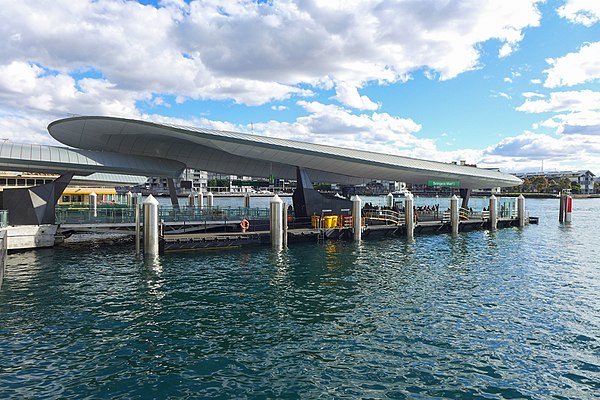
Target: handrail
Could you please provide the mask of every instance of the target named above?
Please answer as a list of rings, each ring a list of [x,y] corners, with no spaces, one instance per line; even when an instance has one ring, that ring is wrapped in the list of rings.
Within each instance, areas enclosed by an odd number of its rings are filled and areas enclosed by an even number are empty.
[[[268,220],[270,216],[270,210],[267,208],[247,208],[241,207],[237,208],[203,207],[182,207],[178,208],[168,207],[159,207],[159,219],[169,222],[193,222],[216,221],[238,221],[243,219],[260,220]],[[56,208],[56,224],[121,223],[135,223],[135,207],[130,207],[126,208],[120,207],[105,207],[97,209],[95,215],[93,210],[86,208]]]
[[[363,215],[365,219],[379,221],[384,221],[388,223],[399,225],[405,224],[405,215],[393,210],[384,209],[378,210],[363,210]]]

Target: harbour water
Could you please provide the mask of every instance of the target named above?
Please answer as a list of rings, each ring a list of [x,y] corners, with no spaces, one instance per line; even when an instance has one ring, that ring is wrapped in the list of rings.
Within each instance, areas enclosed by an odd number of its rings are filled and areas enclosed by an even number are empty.
[[[98,246],[80,245],[9,255],[0,298],[0,398],[344,398],[593,399],[600,395],[600,267],[597,243],[600,221],[600,199],[576,200],[572,225],[558,224],[558,199],[526,201],[529,214],[540,217],[540,225],[464,233],[417,236],[414,241],[398,238],[296,245],[278,253],[267,247],[169,254],[154,260],[136,259],[131,245]]]

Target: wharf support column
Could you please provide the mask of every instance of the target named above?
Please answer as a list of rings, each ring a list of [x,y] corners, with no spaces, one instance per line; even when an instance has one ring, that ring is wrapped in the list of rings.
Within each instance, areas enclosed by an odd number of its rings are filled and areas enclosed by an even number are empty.
[[[270,229],[271,243],[274,248],[282,249],[283,245],[283,216],[282,214],[283,202],[279,196],[275,195],[271,200],[270,205]]]
[[[351,198],[352,204],[352,216],[353,232],[353,236],[354,240],[359,241],[361,240],[362,232],[362,206],[360,196],[356,195]]]
[[[492,193],[492,195],[489,199],[489,229],[492,230],[496,230],[497,228],[497,199]]]
[[[408,193],[405,197],[405,222],[407,233],[407,239],[414,239],[414,199],[412,194]]]
[[[144,248],[144,255],[151,256],[155,256],[159,254],[159,229],[158,208],[159,202],[150,194],[147,199],[143,202],[144,218],[143,228]]]
[[[458,197],[455,195],[453,195],[450,200],[451,221],[452,233],[454,234],[458,234],[459,230],[459,218],[458,201]]]
[[[517,199],[517,212],[519,227],[524,227],[526,222],[525,219],[525,199],[523,195],[521,193]]]

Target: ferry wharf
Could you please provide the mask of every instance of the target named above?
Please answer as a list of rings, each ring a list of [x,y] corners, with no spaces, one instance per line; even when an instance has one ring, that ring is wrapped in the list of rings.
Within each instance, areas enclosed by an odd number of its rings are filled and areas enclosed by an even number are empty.
[[[159,254],[175,251],[228,248],[234,247],[268,245],[276,245],[279,240],[284,247],[288,243],[311,242],[316,243],[328,240],[357,240],[387,236],[392,237],[413,237],[417,234],[455,233],[486,229],[494,230],[502,228],[523,226],[529,223],[536,223],[536,218],[530,218],[524,214],[524,198],[520,199],[514,208],[502,207],[500,214],[496,211],[497,199],[492,195],[490,209],[478,212],[453,206],[459,199],[451,199],[451,207],[448,211],[429,210],[420,212],[418,218],[415,214],[416,208],[409,210],[406,206],[399,211],[397,207],[361,208],[359,217],[360,227],[355,224],[356,218],[349,209],[342,215],[332,215],[325,210],[321,215],[313,215],[308,221],[287,216],[287,208],[276,196],[271,203],[273,215],[277,215],[281,208],[281,233],[272,226],[278,223],[277,218],[270,218],[269,222],[262,220],[239,220],[240,230],[227,232],[177,233],[165,234],[165,225],[159,231]],[[410,195],[405,202],[410,206],[413,200]]]

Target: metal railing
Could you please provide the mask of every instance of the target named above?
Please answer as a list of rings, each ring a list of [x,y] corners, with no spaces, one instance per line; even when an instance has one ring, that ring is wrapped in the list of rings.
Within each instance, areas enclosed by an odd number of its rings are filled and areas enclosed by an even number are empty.
[[[170,207],[159,207],[159,219],[168,222],[194,222],[217,221],[227,221],[247,219],[258,220],[269,220],[270,212],[269,208],[229,208],[211,207],[213,208],[185,207],[176,208]],[[56,224],[103,224],[135,223],[135,208],[110,207],[98,208],[95,213],[91,208],[76,208],[72,207],[68,208],[56,208]]]
[[[380,221],[389,224],[401,225],[405,223],[405,215],[396,211],[387,209],[382,209],[372,210],[363,210],[363,217],[368,221]]]

